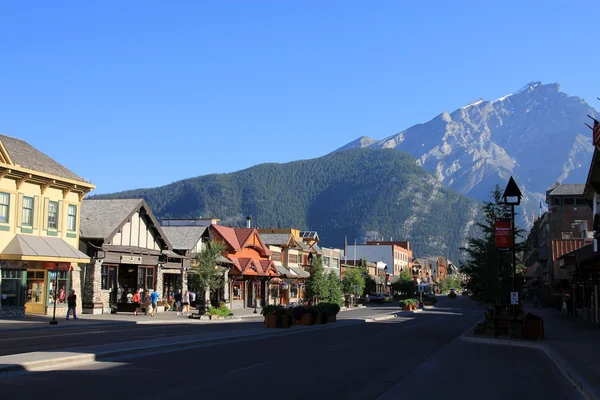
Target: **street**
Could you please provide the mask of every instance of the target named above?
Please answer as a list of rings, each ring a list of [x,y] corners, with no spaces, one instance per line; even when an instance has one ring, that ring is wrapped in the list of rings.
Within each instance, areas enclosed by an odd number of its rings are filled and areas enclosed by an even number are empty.
[[[50,371],[0,377],[0,391],[6,398],[54,396],[62,398],[104,399],[116,396],[120,398],[175,399],[190,397],[214,399],[244,398],[249,399],[411,399],[432,396],[447,398],[517,399],[530,398],[577,399],[579,394],[545,355],[530,349],[467,343],[460,341],[460,335],[480,319],[482,312],[471,299],[459,296],[455,301],[441,298],[438,307],[408,316],[378,322],[354,324],[342,327],[274,337],[261,338],[259,334],[246,341],[235,340],[188,348],[180,351],[165,349],[139,355],[131,354],[80,366]],[[177,336],[192,329],[239,329],[260,327],[257,322],[197,327],[193,326],[146,327],[135,333],[123,332],[121,338],[153,333]],[[367,308],[360,313],[382,313],[381,309],[393,311],[394,306]],[[115,340],[119,327],[113,327],[105,334]],[[38,349],[49,343],[38,341]],[[349,311],[344,318],[352,318]],[[12,351],[2,346],[3,352]]]

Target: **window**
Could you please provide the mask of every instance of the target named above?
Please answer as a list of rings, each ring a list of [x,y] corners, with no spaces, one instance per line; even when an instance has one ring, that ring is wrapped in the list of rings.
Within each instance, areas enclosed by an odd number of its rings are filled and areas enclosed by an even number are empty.
[[[296,263],[298,262],[298,258],[297,254],[289,254],[289,263]]]
[[[241,300],[243,297],[243,286],[242,288],[243,283],[241,282],[234,282],[233,285],[233,291],[232,289],[233,300]]]
[[[553,205],[556,206],[562,205],[561,204],[561,199],[559,197],[555,197],[554,199],[553,197]]]
[[[10,194],[6,193],[0,193],[0,223],[8,223],[9,221],[9,210],[10,198]]]
[[[323,257],[323,262],[324,260],[323,265],[325,267],[330,267],[330,257]]]
[[[564,198],[563,202],[565,202],[562,204],[567,205],[575,205],[575,199],[573,198]]]
[[[58,286],[57,305],[66,304],[66,299],[69,293],[71,287],[70,286],[69,271],[58,271]],[[54,300],[56,280],[57,276],[57,271],[48,271],[48,304],[53,304]]]
[[[75,205],[69,205],[68,208],[68,214],[67,229],[72,232],[76,231],[77,223],[76,225],[77,217],[77,206]]]
[[[271,257],[273,261],[281,261],[281,253],[279,253],[273,252]]]
[[[101,290],[109,290],[108,279],[108,265],[102,265],[101,268]]]
[[[298,296],[298,284],[292,283],[290,286],[290,297],[293,298],[297,298]]]
[[[32,226],[33,222],[33,207],[34,199],[31,197],[23,197],[22,212],[22,225],[28,226]]]
[[[336,269],[339,268],[339,259],[335,258],[333,258],[332,261],[331,267],[336,268]]]
[[[576,198],[576,205],[586,205],[587,203],[585,199],[583,198]]]
[[[20,270],[2,269],[1,274],[1,292],[2,296],[0,301],[3,307],[22,307],[24,304],[25,289],[23,283],[24,271]]]
[[[58,202],[53,201],[49,201],[48,204],[48,229],[57,229],[58,225]]]
[[[144,293],[150,294],[154,288],[154,267],[138,267],[138,288],[143,289]]]

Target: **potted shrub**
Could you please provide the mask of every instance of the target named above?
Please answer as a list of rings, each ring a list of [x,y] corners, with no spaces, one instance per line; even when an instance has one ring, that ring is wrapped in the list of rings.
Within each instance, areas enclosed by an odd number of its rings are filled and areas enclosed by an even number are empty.
[[[225,306],[220,306],[222,307],[209,307],[207,314],[208,315],[209,315],[211,320],[214,319],[224,319],[229,316],[232,315],[230,310]]]
[[[291,312],[280,305],[267,305],[262,308],[261,313],[265,318],[265,326],[268,328],[288,328],[292,326],[292,317]]]
[[[340,306],[338,304],[334,303],[322,303],[322,309],[323,309],[325,313],[327,318],[327,322],[336,322],[337,318],[338,317],[336,317],[340,310]]]
[[[411,310],[411,303],[409,299],[404,299],[399,302],[399,304],[402,309],[402,310],[407,311]]]

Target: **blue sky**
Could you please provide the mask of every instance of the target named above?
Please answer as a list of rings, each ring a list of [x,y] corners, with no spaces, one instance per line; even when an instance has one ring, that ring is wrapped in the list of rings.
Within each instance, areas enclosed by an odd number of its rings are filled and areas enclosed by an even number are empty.
[[[598,67],[600,60],[595,1],[343,1],[249,0],[227,1],[32,1],[0,2],[0,133],[21,138],[97,185],[97,193],[163,185],[189,177],[240,170],[263,162],[282,162],[319,157],[363,135],[380,139],[480,98],[491,100],[509,93],[534,80],[560,83],[564,92],[582,97],[598,110]]]

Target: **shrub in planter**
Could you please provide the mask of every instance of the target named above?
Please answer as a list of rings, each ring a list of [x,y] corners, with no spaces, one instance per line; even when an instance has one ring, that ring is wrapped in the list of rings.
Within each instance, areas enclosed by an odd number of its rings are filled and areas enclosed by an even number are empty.
[[[291,327],[292,323],[292,315],[291,311],[286,309],[282,306],[278,305],[267,305],[262,308],[261,313],[265,318],[265,326],[268,328],[287,328]]]
[[[207,314],[213,316],[224,317],[232,315],[231,311],[226,307],[225,306],[221,306],[219,307],[209,307]]]
[[[448,296],[449,299],[456,299],[457,296],[456,293],[450,293]]]
[[[411,310],[411,303],[410,299],[400,300],[399,304],[403,311],[404,310]]]

